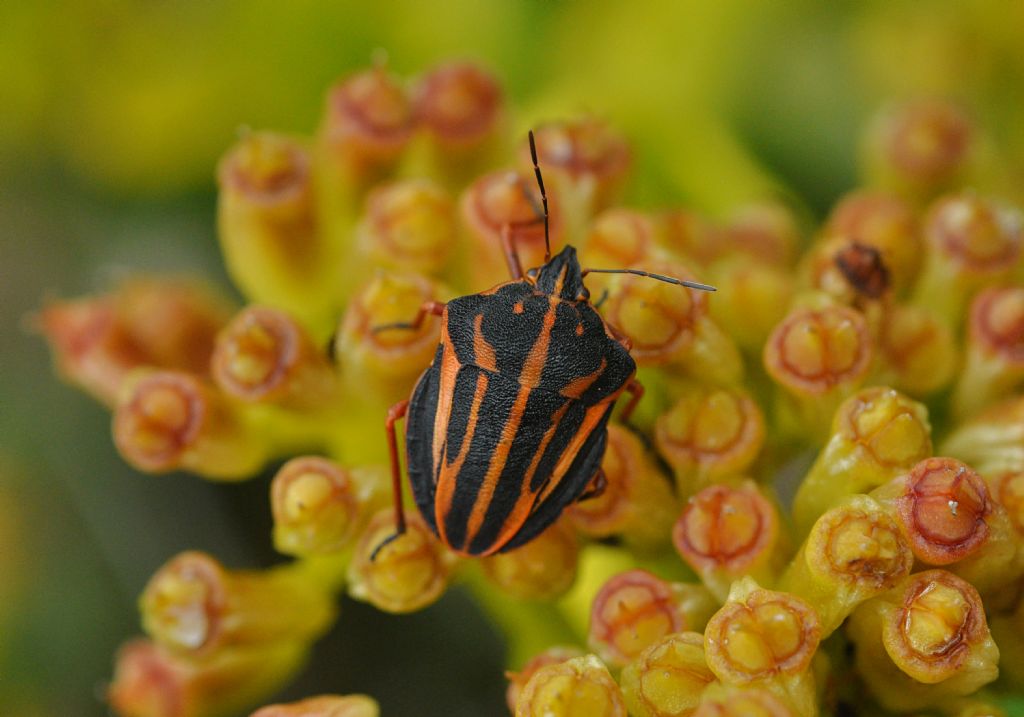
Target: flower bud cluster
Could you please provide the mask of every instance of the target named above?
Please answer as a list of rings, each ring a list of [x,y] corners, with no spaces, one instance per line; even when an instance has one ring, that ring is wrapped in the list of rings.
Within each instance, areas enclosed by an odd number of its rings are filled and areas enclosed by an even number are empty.
[[[245,480],[281,459],[269,490],[273,545],[292,562],[260,570],[230,570],[205,553],[184,552],[156,572],[140,598],[144,637],[122,647],[108,694],[114,710],[127,717],[213,717],[262,704],[299,669],[313,642],[333,625],[341,593],[394,614],[426,609],[461,581],[506,630],[519,672],[509,673],[508,706],[515,716],[771,716],[987,709],[985,688],[1003,671],[1024,681],[1024,396],[1024,231],[1017,208],[967,188],[979,131],[965,111],[937,99],[890,108],[867,130],[862,183],[838,199],[820,227],[810,232],[791,206],[760,197],[715,217],[686,206],[626,207],[619,201],[634,156],[627,140],[603,119],[584,117],[538,125],[534,138],[546,192],[537,185],[529,143],[509,137],[509,111],[496,77],[469,63],[447,63],[407,81],[379,63],[330,87],[318,127],[309,137],[250,131],[225,153],[219,168],[218,231],[227,271],[247,301],[239,312],[194,282],[143,277],[96,296],[48,304],[37,319],[63,377],[112,408],[114,443],[127,462],[146,474],[185,471],[213,480]],[[530,541],[474,559],[447,543],[445,520],[465,513],[474,530],[512,526],[481,508],[492,498],[520,518],[537,513],[560,486],[543,484],[533,505],[486,467],[475,506],[458,502],[418,465],[415,506],[403,477],[428,442],[436,459],[452,462],[450,417],[472,412],[472,430],[499,430],[478,408],[484,397],[460,390],[429,407],[418,382],[431,362],[456,375],[470,345],[474,373],[504,381],[481,326],[461,335],[441,302],[484,291],[544,262],[546,238],[554,252],[571,243],[586,269],[629,269],[632,273],[586,273],[589,302],[607,322],[607,338],[630,348],[646,391],[629,420],[593,413],[607,433],[575,499]],[[377,717],[371,698],[324,696],[261,708],[252,717]],[[517,436],[537,434],[535,454],[516,458],[533,471],[550,442],[585,439],[522,425],[498,444],[512,456]],[[654,279],[642,272],[716,284],[713,294]],[[400,417],[410,396],[410,435],[403,440]],[[407,496],[392,494],[393,460]]]

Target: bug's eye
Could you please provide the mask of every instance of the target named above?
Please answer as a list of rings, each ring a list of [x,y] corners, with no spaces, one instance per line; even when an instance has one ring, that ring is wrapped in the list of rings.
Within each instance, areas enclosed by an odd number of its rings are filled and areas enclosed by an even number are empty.
[[[590,300],[590,293],[588,289],[584,288],[577,294],[576,300],[581,302],[585,302]]]
[[[535,280],[538,275],[538,268],[532,268],[527,271],[526,276],[528,279]]]

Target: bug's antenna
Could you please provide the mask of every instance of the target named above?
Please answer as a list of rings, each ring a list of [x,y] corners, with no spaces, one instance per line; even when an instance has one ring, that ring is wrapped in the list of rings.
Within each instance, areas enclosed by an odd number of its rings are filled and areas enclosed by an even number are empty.
[[[590,268],[584,269],[581,273],[584,277],[589,273],[611,273],[630,274],[650,278],[672,284],[703,291],[713,292],[717,290],[716,287],[698,282],[688,281],[636,269],[599,269]]]
[[[548,202],[541,171],[539,165],[534,134],[531,129],[528,134],[531,155],[534,169],[541,196],[543,207],[544,228],[545,242],[545,253],[544,262],[547,263],[550,259],[551,255],[549,233],[549,219]]]

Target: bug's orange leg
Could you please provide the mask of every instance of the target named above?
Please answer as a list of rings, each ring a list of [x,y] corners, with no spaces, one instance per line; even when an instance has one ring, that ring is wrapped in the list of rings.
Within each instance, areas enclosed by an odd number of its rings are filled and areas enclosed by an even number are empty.
[[[374,327],[371,332],[375,334],[385,330],[398,329],[403,329],[416,330],[422,325],[427,315],[441,316],[445,308],[446,304],[442,302],[428,301],[423,303],[412,321],[408,322],[399,322],[381,325]]]
[[[607,478],[603,468],[599,468],[595,474],[588,487],[577,499],[577,503],[599,497],[604,493],[607,487]]]
[[[625,391],[630,394],[630,398],[620,414],[620,418],[623,423],[628,423],[639,402],[642,398],[645,392],[643,385],[633,377],[626,386]]]
[[[514,280],[519,280],[523,278],[523,271],[516,247],[513,242],[512,227],[510,224],[504,224],[501,230],[501,240],[507,266],[511,275]]]
[[[395,424],[406,415],[410,400],[404,400],[390,407],[387,416],[385,429],[387,433],[392,477],[392,487],[395,504],[395,532],[375,547],[371,555],[371,561],[375,559],[381,549],[405,533],[406,526],[402,496],[401,475],[401,470]]]

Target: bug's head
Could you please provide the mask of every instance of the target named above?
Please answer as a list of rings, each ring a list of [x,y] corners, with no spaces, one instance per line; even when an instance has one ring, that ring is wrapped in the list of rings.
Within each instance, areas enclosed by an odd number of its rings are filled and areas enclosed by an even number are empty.
[[[538,291],[568,301],[584,301],[589,300],[589,292],[584,285],[583,280],[582,270],[578,260],[575,248],[571,246],[567,246],[538,269],[531,269],[526,278],[532,280]]]

